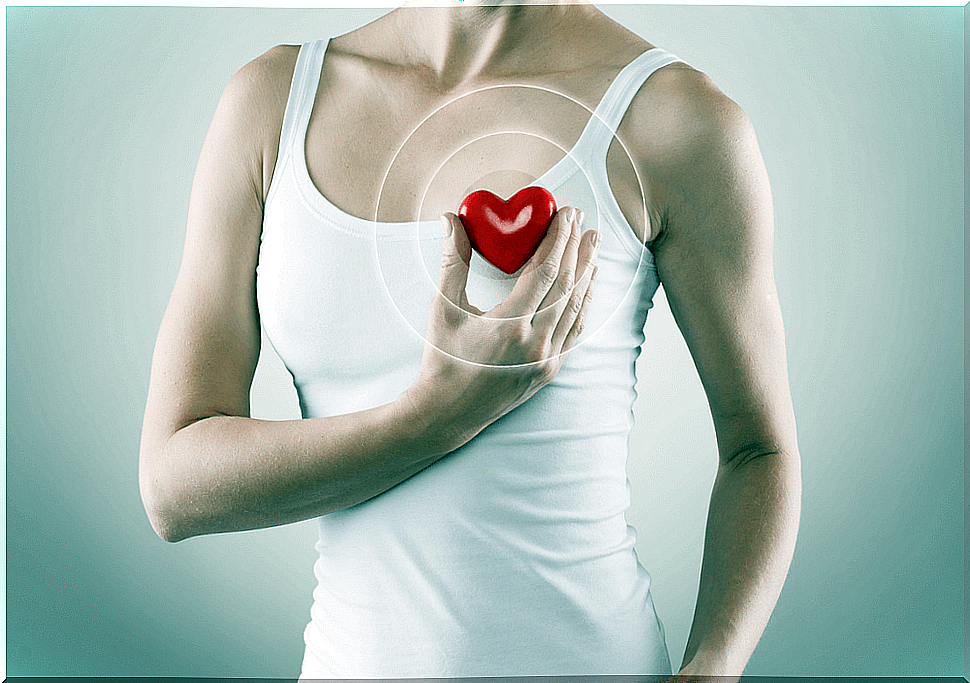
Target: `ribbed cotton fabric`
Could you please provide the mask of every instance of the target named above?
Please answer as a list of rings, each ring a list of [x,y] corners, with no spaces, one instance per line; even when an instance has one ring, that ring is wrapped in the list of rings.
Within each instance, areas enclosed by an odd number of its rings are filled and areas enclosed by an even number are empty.
[[[679,59],[661,49],[644,52],[615,78],[571,153],[535,183],[550,190],[560,205],[578,206],[587,213],[585,228],[597,227],[602,235],[596,291],[585,332],[553,382],[458,450],[389,491],[352,508],[319,518],[317,581],[306,637],[302,679],[618,674],[671,674],[662,628],[649,593],[650,579],[634,552],[635,532],[624,520],[630,501],[626,464],[635,390],[634,364],[641,347],[646,316],[659,282],[651,253],[639,243],[608,188],[605,157],[614,131],[637,90],[655,70]],[[310,181],[304,153],[305,136],[328,40],[303,44],[296,66],[282,129],[279,155],[265,209],[257,272],[257,298],[262,327],[293,378],[304,418],[350,413],[393,401],[416,376],[443,242],[439,222],[381,223],[347,214],[329,202]],[[500,302],[515,281],[476,257],[469,279],[469,298],[482,308]]]

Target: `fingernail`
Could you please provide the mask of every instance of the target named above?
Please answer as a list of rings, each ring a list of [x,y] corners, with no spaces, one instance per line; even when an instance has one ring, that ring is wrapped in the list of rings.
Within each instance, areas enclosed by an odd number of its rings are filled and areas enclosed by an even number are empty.
[[[441,217],[441,221],[443,229],[443,236],[447,238],[451,235],[452,225],[450,221],[446,216],[442,215]]]
[[[576,214],[576,209],[570,207],[567,211],[566,218],[567,222],[574,222]]]
[[[585,217],[585,213],[581,210],[579,210],[576,217],[577,222],[581,225],[582,225]]]
[[[598,250],[601,242],[601,234],[597,231],[593,231],[592,238],[591,236],[592,247]]]

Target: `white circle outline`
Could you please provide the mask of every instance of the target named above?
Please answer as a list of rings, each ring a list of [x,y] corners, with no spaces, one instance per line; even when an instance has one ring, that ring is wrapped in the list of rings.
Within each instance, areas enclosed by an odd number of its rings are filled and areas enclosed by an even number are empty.
[[[507,368],[526,367],[564,356],[569,351],[561,352],[549,358],[520,364],[498,365],[482,363],[458,357],[434,345],[426,338],[426,334],[416,330],[397,305],[390,291],[380,264],[379,251],[376,247],[378,227],[383,222],[378,220],[382,195],[388,177],[398,156],[409,141],[423,125],[441,110],[466,97],[490,90],[502,88],[524,88],[544,91],[566,99],[578,105],[590,113],[591,119],[587,121],[573,148],[578,145],[587,129],[593,116],[611,133],[610,145],[614,139],[620,144],[634,171],[641,196],[645,222],[647,217],[646,198],[642,180],[636,165],[629,150],[617,134],[617,130],[610,126],[597,112],[575,98],[550,88],[532,84],[511,83],[485,86],[459,95],[440,105],[421,120],[408,134],[390,159],[379,187],[372,225],[374,229],[375,253],[378,268],[385,291],[395,310],[413,332],[427,344],[431,344],[436,350],[453,359],[481,367],[498,368]],[[629,285],[620,300],[621,303],[629,294],[643,264],[643,254],[647,249],[645,241],[640,243],[641,250],[636,269]],[[421,221],[420,217],[415,221],[406,221],[402,224],[414,222],[418,226],[423,222],[433,222],[433,220]],[[619,307],[609,314],[603,324],[607,324]],[[586,340],[578,340],[570,350],[574,350]],[[449,304],[454,305],[447,297],[443,297]],[[523,131],[515,131],[528,135],[533,134]],[[565,153],[570,156],[571,149]],[[552,168],[559,164],[561,160],[552,166]],[[601,212],[597,210],[598,220]],[[593,190],[594,200],[597,195]],[[578,167],[583,170],[581,165],[577,163]]]

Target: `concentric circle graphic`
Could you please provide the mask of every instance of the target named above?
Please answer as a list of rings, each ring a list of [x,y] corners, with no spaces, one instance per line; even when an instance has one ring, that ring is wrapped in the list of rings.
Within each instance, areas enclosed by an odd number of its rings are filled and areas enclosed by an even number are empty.
[[[513,168],[504,169],[492,167],[471,185],[456,192],[450,211],[455,212],[464,196],[475,189],[487,189],[507,198],[512,193],[496,191],[489,179],[507,177],[519,180],[517,190],[530,184],[544,187],[552,192],[559,208],[570,206],[582,209],[586,215],[583,230],[597,229],[601,237],[598,282],[582,334],[572,348],[576,349],[596,334],[613,316],[629,293],[641,270],[646,246],[634,237],[625,220],[619,226],[608,220],[603,192],[611,192],[609,186],[597,189],[583,160],[576,155],[591,126],[598,122],[609,132],[606,147],[614,140],[618,141],[636,176],[644,217],[648,216],[643,184],[629,150],[597,112],[570,96],[542,86],[512,83],[482,87],[460,95],[439,106],[419,122],[404,139],[391,158],[380,185],[373,221],[373,243],[383,287],[396,311],[420,339],[455,359],[485,367],[516,367],[508,365],[496,366],[458,355],[431,342],[427,334],[431,303],[440,293],[438,283],[444,233],[439,219],[421,220],[431,188],[452,160],[473,150],[474,146],[504,136],[524,136],[555,151],[559,161],[537,178]],[[542,135],[524,130],[499,130],[481,134],[456,146],[436,167],[418,195],[417,214],[411,221],[389,223],[380,221],[388,178],[406,146],[431,119],[448,107],[465,98],[488,91],[506,88],[520,88],[545,92],[582,107],[590,116],[577,143],[570,150]],[[466,289],[467,301],[487,314],[480,319],[494,321],[497,328],[507,320],[488,313],[510,293],[517,280],[518,272],[510,275],[498,270],[473,250]],[[599,284],[613,276],[613,271],[625,273],[623,282],[611,281],[605,286]],[[618,253],[628,262],[619,268],[611,268],[610,259],[616,260]],[[636,269],[630,274],[629,258],[636,256]],[[630,242],[638,244],[639,254],[631,252]],[[603,148],[601,163],[605,166],[605,152]],[[447,305],[458,306],[442,296]]]

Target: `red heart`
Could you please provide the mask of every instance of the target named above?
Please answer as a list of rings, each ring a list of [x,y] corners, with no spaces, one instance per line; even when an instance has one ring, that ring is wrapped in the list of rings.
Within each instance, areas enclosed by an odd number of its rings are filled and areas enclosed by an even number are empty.
[[[551,193],[541,187],[531,186],[519,191],[507,201],[486,190],[478,190],[465,197],[460,206],[458,214],[471,244],[483,257],[507,274],[513,274],[532,256],[547,231],[556,210],[556,202]]]

